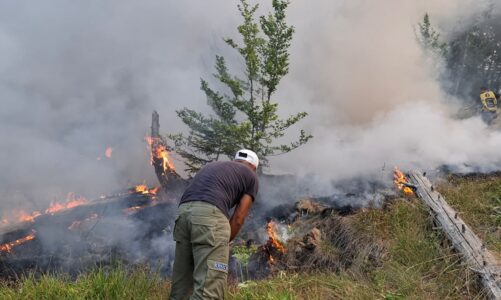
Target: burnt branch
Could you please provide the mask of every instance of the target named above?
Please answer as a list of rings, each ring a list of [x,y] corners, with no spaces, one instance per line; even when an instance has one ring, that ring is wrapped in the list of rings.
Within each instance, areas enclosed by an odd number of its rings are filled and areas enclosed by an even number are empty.
[[[160,134],[159,114],[154,110],[152,114],[151,137],[149,142],[151,149],[151,163],[154,167],[155,173],[162,187],[165,192],[173,191],[173,188],[185,187],[186,181],[177,173],[169,155],[170,149],[165,141]]]

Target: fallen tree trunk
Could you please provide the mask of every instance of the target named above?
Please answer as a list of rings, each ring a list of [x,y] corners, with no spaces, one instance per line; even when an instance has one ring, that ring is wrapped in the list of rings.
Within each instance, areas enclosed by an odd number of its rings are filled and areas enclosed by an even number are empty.
[[[31,230],[49,223],[54,223],[63,224],[64,229],[74,221],[85,219],[94,213],[103,214],[104,211],[110,214],[121,214],[123,210],[136,207],[145,207],[150,205],[154,200],[148,194],[132,193],[125,193],[98,199],[69,209],[64,209],[55,213],[44,213],[30,221],[22,221],[11,224],[13,225],[0,227],[0,244],[14,240],[24,235]]]
[[[170,256],[163,247],[169,246],[177,205],[177,199],[159,199],[157,195],[132,192],[112,196],[53,213],[45,213],[37,217],[31,222],[18,223],[11,227],[0,229],[0,279],[17,278],[23,274],[53,272],[67,272],[71,274],[77,274],[98,265],[108,265],[118,259],[126,265],[133,265],[137,263],[149,263],[154,267],[157,263],[164,273],[170,272]],[[153,249],[151,245],[161,242],[163,246]]]
[[[454,247],[464,258],[471,268],[481,276],[482,282],[488,292],[493,299],[501,299],[501,267],[496,259],[486,248],[482,241],[458,215],[458,213],[446,202],[441,194],[437,192],[429,180],[417,171],[412,171],[410,175],[410,179],[416,186],[416,191],[418,195],[426,204],[430,208],[430,212],[446,234]]]

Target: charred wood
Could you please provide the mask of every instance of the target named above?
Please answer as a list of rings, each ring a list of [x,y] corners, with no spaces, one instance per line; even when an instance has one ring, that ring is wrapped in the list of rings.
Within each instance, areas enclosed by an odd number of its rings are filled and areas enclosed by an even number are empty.
[[[62,272],[71,274],[81,272],[98,265],[108,265],[115,261],[122,261],[126,265],[132,265],[143,262],[155,265],[161,264],[158,269],[166,275],[170,272],[170,259],[162,249],[155,251],[151,249],[152,242],[166,247],[170,247],[172,231],[177,204],[177,199],[160,199],[154,198],[150,195],[136,194],[123,194],[105,199],[101,199],[63,211],[52,214],[45,214],[35,218],[34,222],[25,222],[2,232],[0,236],[0,244],[12,242],[34,232],[34,238],[24,243],[17,245],[8,251],[0,251],[0,278],[8,279],[29,273]]]

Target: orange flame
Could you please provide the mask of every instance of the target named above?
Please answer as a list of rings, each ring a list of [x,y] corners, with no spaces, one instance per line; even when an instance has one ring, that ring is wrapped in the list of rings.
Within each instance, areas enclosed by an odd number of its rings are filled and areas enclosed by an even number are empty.
[[[53,214],[62,210],[69,209],[88,203],[88,201],[86,198],[79,196],[74,195],[76,194],[70,193],[69,193],[67,197],[67,201],[65,203],[61,203],[57,201],[52,201],[49,207],[45,211],[46,214]]]
[[[105,157],[107,158],[111,158],[113,153],[113,148],[111,147],[107,147],[105,151]]]
[[[409,196],[413,196],[414,194],[413,190],[409,187],[404,184],[409,183],[409,181],[403,172],[397,167],[395,167],[394,172],[394,183],[397,188],[402,191],[405,195]]]
[[[20,211],[18,216],[18,220],[22,222],[34,222],[34,219],[41,215],[42,214],[38,211],[32,212],[34,213],[29,214],[23,211]]]
[[[49,207],[42,212],[40,211],[35,211],[30,214],[22,210],[17,210],[15,209],[8,214],[4,215],[2,219],[0,219],[0,226],[6,226],[12,223],[27,222],[35,222],[36,218],[44,214],[53,214],[66,209],[71,209],[80,205],[88,203],[87,199],[81,196],[77,196],[73,193],[69,193],[67,196],[66,202],[59,202],[55,200],[51,201]]]
[[[282,243],[280,241],[277,235],[276,230],[276,223],[271,220],[267,223],[266,228],[266,230],[269,238],[268,240],[268,244],[272,247],[274,247],[278,252],[282,254],[286,252],[286,250]],[[270,252],[269,259],[271,264],[275,264],[275,261],[273,257]]]
[[[36,218],[42,214],[38,211],[35,211],[30,214],[26,212],[23,210],[13,210],[8,216],[4,216],[4,218],[0,220],[0,225],[7,225],[11,223],[12,222],[34,222],[35,218]]]
[[[157,158],[161,158],[162,160],[162,164],[164,173],[168,171],[169,170],[175,170],[175,168],[169,157],[168,151],[167,150],[165,146],[161,145],[156,149],[156,152]]]
[[[148,193],[148,187],[145,185],[139,185],[135,186],[135,191],[136,193],[140,193],[145,194],[143,193]]]
[[[162,144],[160,138],[156,138],[148,136],[146,136],[145,139],[150,149],[151,149],[150,154],[150,162],[153,166],[155,159],[162,161],[162,166],[164,174],[170,170],[174,171],[176,166],[171,162],[168,151],[165,145]]]
[[[5,252],[9,253],[11,252],[13,247],[20,245],[26,242],[34,239],[36,235],[36,231],[34,230],[32,230],[30,234],[22,238],[16,240],[12,242],[7,243],[0,245],[0,252]]]
[[[137,193],[142,194],[156,195],[160,187],[148,188],[148,186],[142,184],[134,187],[133,192]]]

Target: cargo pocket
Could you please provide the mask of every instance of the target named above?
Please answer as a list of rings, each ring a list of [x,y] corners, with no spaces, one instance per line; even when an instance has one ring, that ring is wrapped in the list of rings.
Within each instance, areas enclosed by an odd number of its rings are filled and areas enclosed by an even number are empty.
[[[214,232],[215,240],[217,245],[221,245],[225,246],[229,244],[230,237],[231,233],[231,229],[229,223],[226,218],[224,219],[219,221],[219,222],[216,226]]]
[[[207,260],[208,268],[206,278],[204,284],[203,293],[204,297],[208,297],[210,299],[224,299],[224,291],[227,283],[228,265],[227,263],[213,260]]]
[[[213,218],[205,216],[193,216],[191,220],[192,225],[191,232],[191,244],[198,244],[214,246],[215,244],[215,240],[214,231],[216,226],[216,222]]]

